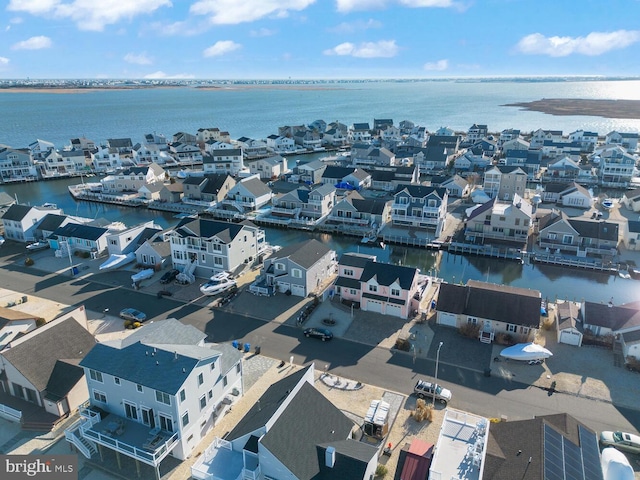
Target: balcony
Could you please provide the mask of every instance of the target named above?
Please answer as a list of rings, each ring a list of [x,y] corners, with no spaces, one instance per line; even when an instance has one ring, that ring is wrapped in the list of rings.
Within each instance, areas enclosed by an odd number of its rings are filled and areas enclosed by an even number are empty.
[[[238,479],[249,480],[256,480],[262,478],[258,459],[254,454],[233,451],[231,442],[216,437],[212,443],[195,463],[191,468],[191,477],[198,480],[234,480]]]
[[[365,218],[360,218],[340,216],[331,214],[327,217],[327,221],[336,223],[349,224],[364,226],[367,226],[369,223],[369,219]]]
[[[80,414],[83,419],[80,423],[73,426],[64,433],[70,442],[73,436],[101,445],[152,466],[157,467],[160,463],[171,451],[177,444],[179,440],[179,432],[166,432],[157,427],[152,429],[148,426],[110,413],[103,419],[99,413],[84,407],[80,409]]]

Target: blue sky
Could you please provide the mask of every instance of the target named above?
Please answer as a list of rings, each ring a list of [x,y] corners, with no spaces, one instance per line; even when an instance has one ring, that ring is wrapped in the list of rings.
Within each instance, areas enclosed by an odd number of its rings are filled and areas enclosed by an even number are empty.
[[[577,75],[640,76],[640,0],[305,0],[6,0],[0,14],[0,78],[183,78],[208,79],[411,78],[540,75]]]

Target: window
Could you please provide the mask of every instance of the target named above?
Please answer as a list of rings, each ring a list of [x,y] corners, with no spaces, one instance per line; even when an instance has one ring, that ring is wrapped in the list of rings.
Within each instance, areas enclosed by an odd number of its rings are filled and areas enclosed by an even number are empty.
[[[169,432],[173,432],[173,421],[171,416],[161,413],[159,413],[159,416],[160,428],[165,431]]]
[[[227,377],[225,375],[223,378],[223,387],[226,387],[228,383]]]
[[[136,384],[136,388],[138,392],[142,393],[143,391],[143,386],[139,384]]]
[[[125,415],[128,418],[133,420],[137,420],[138,418],[136,406],[135,404],[124,401]]]
[[[179,393],[180,402],[184,402],[186,399],[186,393],[184,389],[182,389]]]
[[[373,292],[377,292],[377,285],[369,285],[369,291]]]
[[[479,320],[475,317],[468,317],[467,319],[467,323],[470,324],[477,325],[478,321]]]
[[[556,240],[557,236],[556,233],[549,233],[547,238],[550,240]]]
[[[351,269],[344,269],[344,275],[347,276],[353,277],[354,275],[354,271]]]
[[[189,418],[188,411],[182,415],[182,426],[185,427],[187,426],[189,422]]]
[[[107,403],[107,398],[105,393],[95,390],[93,392],[93,396],[94,400],[95,400],[102,403]]]
[[[241,371],[241,364],[239,363],[237,364],[236,365],[236,373],[238,373],[238,375]]]
[[[517,329],[517,326],[512,324],[508,324],[506,328],[507,331],[509,332],[516,333]]]
[[[198,376],[198,384],[199,386],[203,384],[204,382],[203,377],[203,373],[200,373]]]
[[[565,244],[572,244],[573,242],[573,236],[571,235],[563,235],[562,243]]]
[[[281,271],[285,270],[285,265],[282,263],[276,263],[275,267],[276,269]]]
[[[119,377],[114,377],[114,383],[117,385],[121,385],[121,381]]]
[[[214,370],[215,368],[215,360],[213,360],[211,364],[211,370]]]
[[[292,277],[297,278],[302,278],[302,271],[299,269],[292,269]]]
[[[103,383],[103,380],[102,373],[91,369],[89,371],[91,379],[98,382]]]
[[[400,290],[396,288],[392,288],[391,291],[391,295],[396,297],[400,296]]]
[[[149,407],[141,407],[142,423],[152,428],[155,427],[155,420],[153,412],[153,410],[148,408]]]
[[[202,395],[199,400],[200,410],[202,410],[206,407],[207,401],[206,396],[204,395]]]
[[[528,334],[529,332],[529,328],[527,327],[521,326],[520,328],[520,332],[523,334]]]
[[[211,390],[209,390],[207,396],[209,401],[210,400],[211,400],[213,396],[213,391]]]
[[[168,393],[161,392],[156,390],[156,400],[160,403],[166,404],[167,405],[171,405],[171,398]]]

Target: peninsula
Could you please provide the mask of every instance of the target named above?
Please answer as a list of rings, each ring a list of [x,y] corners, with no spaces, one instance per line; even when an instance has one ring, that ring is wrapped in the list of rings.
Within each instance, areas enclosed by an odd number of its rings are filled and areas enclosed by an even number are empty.
[[[524,110],[535,111],[558,116],[570,116],[574,115],[589,116],[597,116],[607,118],[634,119],[640,119],[640,100],[620,100],[598,99],[543,99],[535,101],[513,103],[502,105],[505,106],[521,107]]]

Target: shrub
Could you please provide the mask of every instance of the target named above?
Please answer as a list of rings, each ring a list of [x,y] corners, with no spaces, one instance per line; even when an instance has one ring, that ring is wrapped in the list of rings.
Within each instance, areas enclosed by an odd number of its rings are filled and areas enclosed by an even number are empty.
[[[496,343],[500,345],[510,345],[514,344],[512,337],[510,335],[503,332],[501,332],[496,335]]]
[[[41,317],[40,317],[36,319],[36,327],[40,327],[46,324],[47,323],[45,319]]]
[[[81,252],[81,257],[86,259],[90,257],[90,253],[86,251],[82,251],[84,252]]]
[[[543,319],[541,327],[542,329],[547,331],[551,329],[551,328],[554,323],[554,321],[552,317],[548,316]]]
[[[130,320],[125,320],[124,323],[124,328],[128,328],[127,329],[131,328],[133,322]]]
[[[480,325],[478,324],[468,323],[461,326],[458,330],[460,334],[466,337],[473,338],[475,339],[479,337],[480,329]]]
[[[378,464],[377,469],[376,467],[375,475],[379,477],[384,477],[388,473],[388,469],[385,465],[381,464]]]
[[[141,323],[136,321],[137,322],[133,322],[132,327],[135,329],[139,328],[141,325]]]
[[[417,422],[421,422],[425,420],[432,421],[433,415],[433,407],[431,404],[427,404],[424,399],[418,399],[416,403],[416,408],[413,413],[413,417]]]
[[[402,338],[398,338],[395,343],[395,348],[402,351],[410,351],[411,347],[409,340]]]
[[[31,257],[27,257],[24,262],[24,263],[26,266],[30,266],[34,265],[35,262],[34,261]]]

